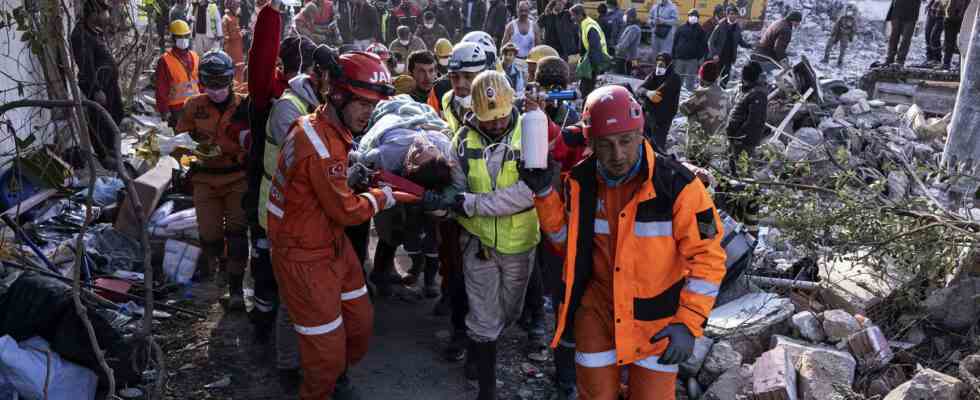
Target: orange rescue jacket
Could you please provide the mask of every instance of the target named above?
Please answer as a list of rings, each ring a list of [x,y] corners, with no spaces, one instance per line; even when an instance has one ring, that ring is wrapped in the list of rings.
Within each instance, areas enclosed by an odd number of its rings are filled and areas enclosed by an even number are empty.
[[[650,339],[670,323],[682,323],[697,337],[701,336],[725,272],[725,253],[721,245],[723,226],[713,203],[700,181],[682,165],[671,159],[656,156],[651,146],[646,142],[641,172],[646,177],[640,188],[619,214],[618,229],[613,274],[613,308],[617,365],[623,365],[664,353],[668,340],[650,343]],[[573,329],[574,316],[593,272],[593,247],[604,229],[608,230],[609,223],[596,217],[598,201],[598,174],[595,157],[589,157],[574,168],[564,179],[563,194],[553,191],[535,201],[542,228],[551,242],[565,250],[563,299],[557,319],[558,324],[552,345],[556,347],[565,329]]]
[[[192,138],[199,143],[217,146],[221,153],[215,157],[207,158],[201,158],[195,166],[196,172],[227,175],[234,174],[244,176],[245,172],[244,163],[250,142],[250,130],[248,118],[248,108],[243,96],[232,92],[225,109],[220,111],[206,94],[198,94],[188,99],[175,129],[176,132],[189,132]]]
[[[180,58],[173,54],[173,50],[167,50],[162,57],[167,67],[171,79],[168,104],[174,109],[179,109],[191,97],[200,93],[198,86],[199,79],[198,74],[199,58],[197,54],[193,51],[188,50],[192,63],[192,67],[189,72],[187,68],[180,60]]]

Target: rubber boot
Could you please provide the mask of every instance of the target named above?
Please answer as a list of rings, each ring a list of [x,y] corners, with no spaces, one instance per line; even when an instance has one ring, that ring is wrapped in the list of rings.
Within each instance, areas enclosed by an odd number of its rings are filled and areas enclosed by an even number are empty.
[[[332,399],[335,400],[357,400],[361,399],[351,382],[346,371],[337,380],[334,393]]]
[[[479,354],[478,354],[475,342],[468,338],[467,339],[467,343],[465,355],[464,372],[466,379],[471,380],[477,380],[479,377]]]
[[[439,261],[437,257],[425,257],[424,282],[424,294],[426,298],[435,298],[440,296],[440,287],[436,282],[436,278],[439,268]]]
[[[245,311],[245,306],[242,287],[244,274],[234,274],[228,273],[227,276],[228,298],[227,303],[226,302],[228,311]]]
[[[470,342],[465,331],[456,330],[453,333],[449,344],[446,349],[445,354],[447,361],[456,362],[463,360],[466,356],[468,347]],[[470,364],[468,360],[466,364]]]
[[[477,354],[479,393],[477,400],[497,400],[496,387],[496,361],[497,341],[492,341],[488,342],[474,344]]]
[[[557,391],[557,399],[562,400],[577,400],[577,394],[575,368],[575,348],[560,345],[554,349],[554,360],[556,375],[555,383]]]
[[[297,394],[302,383],[302,375],[300,369],[278,369],[278,377],[280,388],[283,394],[293,396]]]

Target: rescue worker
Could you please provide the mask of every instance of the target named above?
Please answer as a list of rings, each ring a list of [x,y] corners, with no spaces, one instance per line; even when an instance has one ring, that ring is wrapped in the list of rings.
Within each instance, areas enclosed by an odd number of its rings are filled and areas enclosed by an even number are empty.
[[[824,56],[821,62],[825,64],[829,63],[830,54],[835,45],[840,45],[840,51],[837,62],[837,66],[841,68],[849,43],[853,42],[857,28],[856,24],[855,7],[852,5],[848,5],[844,13],[838,18],[833,27],[830,37],[826,46]]]
[[[155,93],[156,107],[163,121],[167,121],[170,127],[176,127],[187,99],[199,93],[198,69],[199,59],[197,53],[190,49],[192,32],[188,24],[181,20],[176,20],[170,24],[169,30],[174,40],[174,47],[164,53],[157,62],[156,71],[156,89]]]
[[[452,44],[448,39],[442,38],[435,42],[433,51],[437,60],[437,71],[441,81],[448,73],[448,68],[449,60],[452,54]],[[450,86],[447,79],[446,87],[452,87]]]
[[[414,35],[409,27],[404,25],[398,27],[397,31],[398,39],[392,41],[388,48],[392,55],[396,61],[396,69],[393,71],[394,75],[400,75],[407,72],[405,68],[409,55],[416,51],[426,51],[426,46],[422,39]]]
[[[698,73],[700,84],[685,101],[679,104],[679,112],[688,118],[687,140],[685,153],[688,160],[692,161],[695,165],[708,166],[712,160],[724,155],[724,139],[720,134],[728,115],[729,103],[728,96],[718,83],[718,76],[720,72],[720,65],[716,62],[710,60],[702,64]]]
[[[514,43],[508,41],[501,49],[501,67],[512,87],[518,95],[518,97],[523,97],[526,85],[526,79],[523,73],[518,67],[515,62],[518,53],[518,49]]]
[[[656,57],[655,71],[646,78],[641,86],[636,89],[637,96],[643,99],[643,107],[649,132],[649,139],[656,150],[666,154],[667,148],[667,139],[672,122],[677,112],[682,84],[680,77],[675,71],[670,54],[663,53]]]
[[[536,78],[536,71],[538,62],[542,59],[549,56],[560,57],[557,51],[553,48],[547,45],[539,45],[532,48],[527,57],[528,73],[529,80],[532,81]]]
[[[472,351],[467,351],[468,365],[475,366],[479,389],[478,400],[496,399],[496,374],[497,340],[505,328],[520,316],[534,258],[534,250],[539,241],[538,218],[533,208],[533,194],[519,179],[516,158],[507,155],[521,150],[522,117],[514,106],[514,92],[504,74],[497,71],[483,71],[472,83],[473,109],[454,138],[452,154],[454,158],[452,189],[442,193],[427,193],[424,204],[435,209],[452,209],[465,232],[459,238],[463,251],[465,287],[469,303],[466,325]]]
[[[238,0],[226,0],[226,7],[222,21],[222,30],[224,34],[223,46],[225,53],[231,57],[235,66],[235,82],[244,82],[244,33],[240,26],[238,12],[240,5]]]
[[[671,0],[656,0],[655,4],[652,5],[648,13],[648,25],[653,30],[651,38],[651,44],[653,52],[655,56],[665,53],[671,54],[674,47],[674,39],[677,29],[677,23],[679,20],[679,13],[677,5]]]
[[[738,47],[751,48],[751,44],[746,41],[742,34],[742,28],[738,22],[738,9],[734,6],[729,6],[727,10],[727,17],[719,23],[709,38],[709,57],[720,63],[722,80],[720,85],[724,88],[727,86],[731,77],[731,70],[738,56]]]
[[[596,21],[586,15],[584,8],[581,4],[577,4],[570,9],[571,14],[581,29],[581,42],[584,54],[581,63],[586,63],[590,66],[586,68],[577,65],[576,72],[581,80],[579,88],[583,96],[587,96],[595,87],[597,77],[608,69],[610,62],[605,36]]]
[[[669,157],[660,156],[643,137],[644,121],[640,104],[622,86],[604,86],[593,92],[585,102],[583,129],[593,153],[563,178],[563,190],[552,190],[557,168],[520,171],[522,181],[536,194],[535,203],[546,238],[564,250],[564,290],[552,347],[574,338],[578,396],[582,400],[615,400],[620,394],[621,369],[628,369],[627,399],[674,399],[678,365],[691,355],[696,337],[700,337],[725,273],[725,253],[721,245],[723,225],[704,186],[690,171]]]
[[[178,133],[188,132],[200,144],[198,151],[205,154],[191,169],[193,189],[193,196],[203,251],[207,264],[200,276],[205,277],[216,271],[222,271],[228,290],[227,306],[229,310],[244,310],[242,286],[243,276],[249,255],[249,245],[247,237],[247,222],[242,204],[242,200],[247,188],[244,165],[249,136],[247,105],[243,106],[244,97],[232,91],[234,64],[230,57],[220,50],[212,50],[201,58],[200,75],[204,92],[188,99],[183,113],[174,130]]]
[[[343,55],[317,79],[331,84],[322,86],[320,96],[327,101],[312,113],[296,121],[282,146],[268,201],[268,234],[272,244],[272,258],[276,277],[299,339],[302,366],[304,373],[300,399],[353,399],[353,390],[345,371],[364,357],[372,331],[373,311],[367,293],[363,272],[353,248],[344,233],[344,227],[364,223],[380,211],[392,207],[398,202],[412,202],[418,199],[387,187],[354,194],[348,186],[348,153],[351,149],[352,136],[363,133],[375,104],[393,93],[387,69],[378,57],[369,53],[356,52]],[[328,57],[329,49],[319,48],[315,57],[319,60]]]
[[[390,52],[386,46],[380,43],[375,43],[368,47],[367,52],[372,53],[378,56],[386,66],[390,72],[394,72],[396,67],[395,61],[391,56]]]
[[[787,49],[792,39],[794,29],[800,25],[802,20],[802,14],[798,11],[793,11],[783,18],[777,21],[768,27],[762,35],[753,55],[753,58],[761,64],[767,73],[780,67],[774,63],[784,64],[787,59]]]
[[[433,105],[433,96],[429,96],[429,105],[441,112],[443,118],[447,123],[452,132],[457,132],[462,125],[466,114],[470,111],[472,106],[471,89],[471,84],[476,75],[487,69],[486,54],[481,46],[475,43],[465,42],[454,46],[453,53],[448,66],[449,74],[449,79],[452,85],[452,89],[444,94],[439,102]]]
[[[470,42],[479,44],[486,54],[487,69],[498,69],[498,64],[497,47],[493,38],[490,34],[482,31],[474,31],[463,36],[460,42]]]

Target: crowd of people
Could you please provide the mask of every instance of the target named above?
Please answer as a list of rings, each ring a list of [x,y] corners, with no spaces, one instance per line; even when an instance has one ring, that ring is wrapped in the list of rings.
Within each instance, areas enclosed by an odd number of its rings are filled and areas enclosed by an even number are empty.
[[[787,63],[788,47],[804,15],[794,10],[771,24],[753,46],[742,35],[743,9],[720,4],[706,20],[693,8],[683,22],[672,0],[655,0],[646,22],[653,58],[643,60],[644,32],[635,8],[621,9],[617,0],[600,4],[597,19],[570,1],[437,0],[420,5],[413,1],[311,0],[292,12],[278,0],[260,0],[256,12],[245,1],[178,1],[169,12],[169,48],[160,56],[155,73],[156,110],[176,133],[188,132],[206,149],[190,171],[206,266],[198,278],[221,271],[228,311],[244,310],[243,279],[248,266],[254,282],[254,308],[250,313],[258,340],[274,343],[285,391],[298,390],[302,399],[357,398],[347,373],[369,350],[374,316],[367,283],[376,296],[392,296],[408,286],[437,301],[434,314],[448,316],[453,334],[443,356],[450,362],[464,361],[466,377],[479,383],[479,400],[496,399],[497,340],[507,327],[518,322],[527,331],[527,354],[552,353],[560,399],[615,399],[623,391],[632,399],[673,399],[679,363],[687,359],[706,322],[726,271],[720,214],[706,187],[716,183],[702,167],[720,158],[737,177],[767,134],[768,72]],[[104,39],[108,5],[101,0],[88,0],[72,39],[83,92],[122,119],[116,71]],[[931,0],[929,4],[929,62],[948,66],[966,0]],[[525,119],[540,111],[547,117],[549,168],[525,168],[521,161]],[[904,63],[908,50],[910,11],[922,0],[893,0],[893,29],[886,63]],[[857,27],[855,8],[847,7],[834,24],[824,63],[833,47],[840,45],[839,65]],[[665,153],[672,122],[678,112],[689,118],[683,163]],[[758,231],[758,206],[751,201],[718,203],[754,233]],[[639,86],[596,84],[605,72],[631,74],[648,67],[653,70]],[[736,91],[728,92],[740,47],[752,49],[752,59],[741,67]],[[104,163],[118,144],[97,133],[95,147]],[[364,274],[372,222],[379,236],[370,274]],[[408,273],[398,272],[393,261],[400,246],[412,259]],[[555,304],[555,333],[549,336],[544,298]]]

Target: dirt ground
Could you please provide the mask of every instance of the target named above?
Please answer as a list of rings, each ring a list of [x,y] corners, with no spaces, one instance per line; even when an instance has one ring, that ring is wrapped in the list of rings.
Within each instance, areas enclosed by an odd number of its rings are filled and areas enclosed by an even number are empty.
[[[245,313],[226,314],[218,300],[222,292],[212,283],[196,284],[183,305],[207,314],[207,320],[176,317],[163,322],[159,341],[167,356],[168,379],[165,391],[166,399],[221,399],[248,400],[293,398],[282,393],[275,365],[273,344],[263,345],[255,342],[253,328]],[[447,343],[450,330],[448,318],[431,315],[435,300],[424,300],[414,304],[400,299],[374,298],[376,318],[371,350],[363,361],[352,369],[351,377],[363,400],[388,399],[462,400],[477,397],[476,382],[468,382],[463,375],[462,362],[451,363],[442,358],[442,351]],[[512,327],[503,336],[498,357],[498,383],[500,399],[550,399],[553,394],[551,386],[552,362],[534,362],[525,356],[523,350],[526,334],[520,327]],[[401,254],[396,261],[400,270],[405,271],[411,262]],[[225,378],[231,379],[226,387],[205,388]]]

